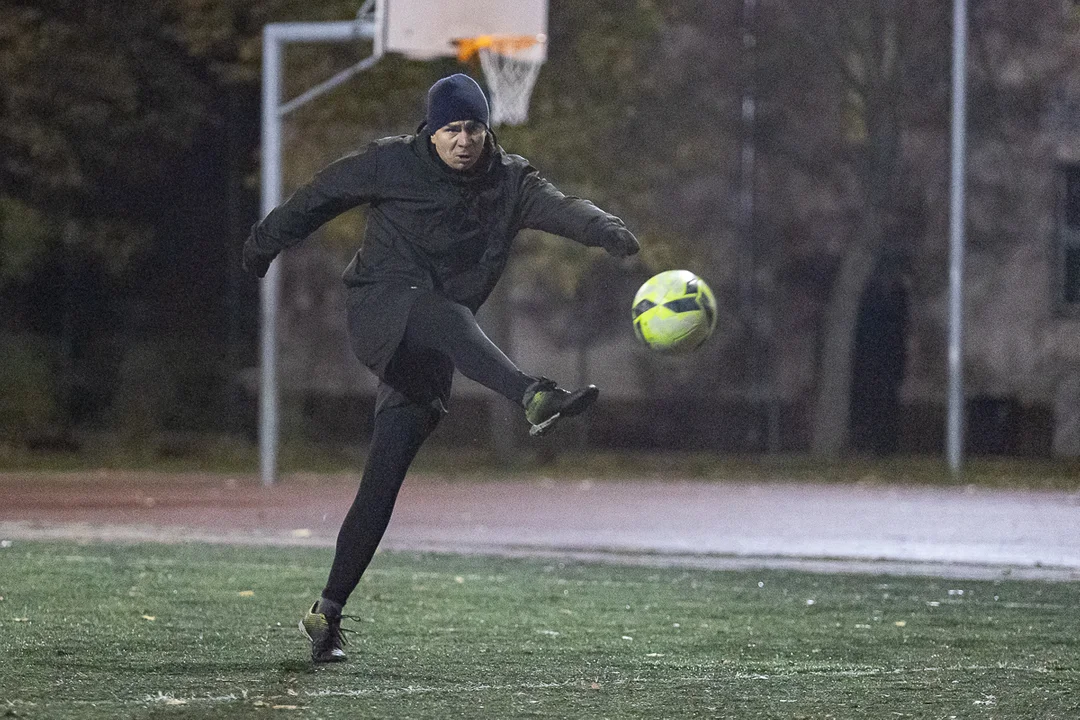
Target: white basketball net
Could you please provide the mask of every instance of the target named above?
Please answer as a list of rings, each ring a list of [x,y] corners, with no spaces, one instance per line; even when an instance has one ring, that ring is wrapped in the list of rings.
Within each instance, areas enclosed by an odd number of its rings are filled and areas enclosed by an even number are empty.
[[[488,86],[491,103],[491,119],[493,125],[520,125],[527,120],[531,94],[544,59],[544,49],[542,41],[529,47],[516,48],[495,43],[478,50],[481,66]]]

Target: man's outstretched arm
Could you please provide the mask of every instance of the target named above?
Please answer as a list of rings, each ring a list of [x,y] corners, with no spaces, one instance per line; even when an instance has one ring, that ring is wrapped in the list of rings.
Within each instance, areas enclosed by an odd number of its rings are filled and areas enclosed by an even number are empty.
[[[285,201],[254,226],[243,247],[243,269],[261,278],[265,275],[273,259],[283,250],[298,244],[326,222],[350,209],[373,200],[376,194],[377,150],[373,146],[366,151],[346,156],[334,162],[321,171],[308,183],[300,187]]]
[[[523,179],[523,198],[521,227],[536,229],[565,237],[590,247],[600,247],[616,257],[625,257],[637,253],[640,248],[639,243],[620,218],[602,210],[588,200],[564,194],[530,167]]]

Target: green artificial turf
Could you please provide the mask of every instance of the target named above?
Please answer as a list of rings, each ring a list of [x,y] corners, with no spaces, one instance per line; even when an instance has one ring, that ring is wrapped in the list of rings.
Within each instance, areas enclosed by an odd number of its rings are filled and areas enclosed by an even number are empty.
[[[348,664],[313,668],[296,623],[325,580],[329,550],[191,545],[90,545],[13,542],[0,550],[0,718],[92,718],[1018,718],[1075,720],[1080,714],[1080,585],[1011,581],[975,582],[905,577],[833,576],[774,571],[720,572],[433,555],[379,554],[346,611],[357,613]]]

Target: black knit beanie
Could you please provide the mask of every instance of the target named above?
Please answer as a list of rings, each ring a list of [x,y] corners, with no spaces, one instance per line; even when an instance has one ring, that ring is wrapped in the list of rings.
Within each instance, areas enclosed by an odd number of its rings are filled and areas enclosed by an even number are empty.
[[[432,133],[448,124],[460,121],[475,120],[489,126],[489,109],[487,100],[480,86],[471,77],[459,73],[442,79],[433,84],[428,92],[427,109],[427,126]]]

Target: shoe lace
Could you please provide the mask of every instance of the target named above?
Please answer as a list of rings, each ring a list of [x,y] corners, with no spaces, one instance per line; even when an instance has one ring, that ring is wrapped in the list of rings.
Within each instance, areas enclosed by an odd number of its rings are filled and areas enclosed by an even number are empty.
[[[537,390],[545,389],[552,389],[556,387],[556,382],[546,377],[542,376],[538,376],[534,384]]]
[[[328,629],[325,645],[334,643],[342,645],[348,644],[348,640],[344,633],[355,634],[359,631],[347,627],[343,627],[341,623],[342,619],[347,619],[358,623],[363,621],[361,617],[352,615],[343,614],[333,618],[327,617]]]

